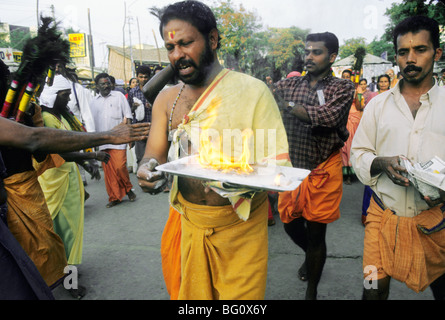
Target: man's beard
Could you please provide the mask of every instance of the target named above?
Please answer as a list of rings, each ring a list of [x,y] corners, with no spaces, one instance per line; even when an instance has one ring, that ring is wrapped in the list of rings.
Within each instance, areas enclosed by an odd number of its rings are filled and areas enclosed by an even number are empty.
[[[191,60],[180,60],[175,63],[175,72],[178,78],[186,84],[195,85],[199,85],[204,82],[208,72],[209,67],[213,64],[214,60],[214,56],[212,50],[208,41],[207,41],[205,46],[205,50],[200,57],[199,62],[199,67],[195,62]],[[186,76],[182,76],[179,72],[179,66],[182,64],[188,64],[192,66],[195,70],[192,74]]]

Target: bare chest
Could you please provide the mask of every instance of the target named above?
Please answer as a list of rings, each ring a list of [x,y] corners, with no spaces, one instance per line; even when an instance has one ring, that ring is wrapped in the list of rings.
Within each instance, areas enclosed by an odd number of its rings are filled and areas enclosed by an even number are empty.
[[[171,122],[171,129],[176,129],[183,120],[186,115],[188,115],[199,98],[202,93],[189,90],[186,88],[178,93],[178,95],[174,101],[173,100],[169,108],[170,112],[169,119],[170,124]]]
[[[405,95],[404,97],[407,104],[413,116],[413,118],[415,118],[419,109],[421,106],[420,97],[416,96],[409,96]]]

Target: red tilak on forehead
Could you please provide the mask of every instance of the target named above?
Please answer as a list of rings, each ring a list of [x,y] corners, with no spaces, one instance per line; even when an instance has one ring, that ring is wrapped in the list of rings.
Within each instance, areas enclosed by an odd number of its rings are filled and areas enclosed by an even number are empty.
[[[174,39],[175,31],[170,32],[168,33],[169,35],[169,39],[172,40]]]

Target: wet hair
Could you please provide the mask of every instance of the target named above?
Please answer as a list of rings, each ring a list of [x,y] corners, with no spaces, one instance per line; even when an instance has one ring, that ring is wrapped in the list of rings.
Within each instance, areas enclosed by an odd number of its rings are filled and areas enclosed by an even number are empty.
[[[111,82],[111,80],[110,77],[108,73],[101,73],[97,75],[94,80],[97,85],[99,81],[99,80],[103,78],[109,78]]]
[[[163,30],[169,21],[176,19],[186,21],[196,28],[197,28],[200,33],[207,38],[211,31],[215,28],[218,32],[218,49],[220,46],[220,38],[215,16],[210,8],[201,2],[194,0],[187,0],[185,1],[175,3],[168,6],[164,9],[160,19],[160,26],[159,28],[161,36],[163,37]]]
[[[316,42],[320,41],[324,42],[325,45],[328,50],[329,55],[334,53],[338,53],[339,47],[339,43],[338,39],[335,34],[329,32],[326,32],[322,33],[315,33],[309,34],[306,38],[306,42],[310,41],[312,42]]]
[[[423,16],[412,16],[407,18],[398,24],[393,31],[393,41],[394,47],[397,53],[397,40],[399,36],[402,36],[410,32],[417,33],[422,30],[425,30],[429,32],[430,36],[434,49],[440,48],[439,27],[437,22],[430,18]]]
[[[150,77],[152,72],[150,67],[143,65],[142,65],[137,68],[136,75],[141,74],[148,74],[149,78]]]

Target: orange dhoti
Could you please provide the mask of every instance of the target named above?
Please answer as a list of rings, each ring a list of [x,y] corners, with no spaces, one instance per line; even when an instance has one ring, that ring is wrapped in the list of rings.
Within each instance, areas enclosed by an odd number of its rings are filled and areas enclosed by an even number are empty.
[[[170,207],[169,217],[164,228],[161,240],[161,249],[162,267],[164,279],[166,286],[166,288],[170,296],[170,299],[174,300],[178,299],[179,290],[181,281],[181,214],[172,207]]]
[[[132,183],[131,183],[127,166],[126,150],[110,149],[102,150],[110,155],[110,159],[106,165],[103,161],[102,165],[104,173],[104,177],[106,189],[109,196],[109,202],[116,201],[121,201],[124,196],[132,189]]]
[[[365,271],[374,271],[373,275],[365,272],[365,277],[372,279],[381,279],[389,276],[404,283],[411,289],[417,292],[425,290],[432,282],[445,273],[445,216],[440,206],[422,212],[413,218],[397,216],[393,211],[384,208],[384,204],[373,194],[367,216],[364,242],[363,265]]]
[[[289,223],[294,219],[302,217],[309,221],[328,224],[336,220],[340,217],[340,205],[343,190],[342,163],[340,152],[337,151],[330,156],[329,159],[322,163],[308,175],[296,190],[279,193],[278,208],[281,220],[285,223]]]

